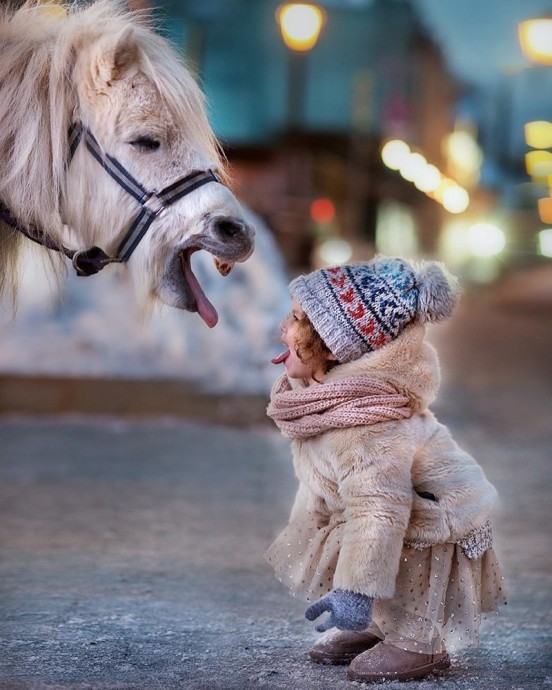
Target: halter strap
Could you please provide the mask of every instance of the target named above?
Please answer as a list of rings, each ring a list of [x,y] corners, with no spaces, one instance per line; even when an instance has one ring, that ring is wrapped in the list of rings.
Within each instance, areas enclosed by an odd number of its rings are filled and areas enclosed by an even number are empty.
[[[32,225],[27,227],[20,223],[11,212],[9,208],[0,200],[0,219],[31,240],[51,250],[59,251],[65,254],[68,258],[72,259],[75,252],[63,246],[56,243],[48,234]]]
[[[179,179],[158,192],[146,190],[116,159],[103,151],[91,131],[80,123],[72,123],[68,130],[69,149],[68,168],[81,140],[84,140],[87,149],[107,173],[130,195],[139,203],[141,207],[113,257],[106,254],[100,247],[94,246],[84,250],[73,250],[58,244],[45,232],[34,226],[25,227],[16,219],[8,208],[0,201],[0,218],[31,240],[49,249],[61,252],[70,259],[78,275],[89,276],[101,271],[108,263],[123,263],[128,261],[130,257],[156,217],[169,206],[200,187],[210,182],[222,183],[215,170],[195,171]]]
[[[77,144],[74,148],[75,152],[80,140],[84,137],[84,141],[87,149],[107,173],[129,194],[142,204],[144,200],[148,197],[148,193],[144,187],[113,157],[103,151],[92,133],[86,128],[79,124],[73,125],[80,129],[81,133],[77,139]]]

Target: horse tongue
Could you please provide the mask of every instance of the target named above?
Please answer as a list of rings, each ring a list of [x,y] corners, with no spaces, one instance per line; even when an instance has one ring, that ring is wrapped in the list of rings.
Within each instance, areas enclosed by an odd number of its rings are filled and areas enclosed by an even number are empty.
[[[182,265],[184,276],[191,290],[196,302],[197,310],[200,316],[204,321],[208,327],[212,328],[218,323],[218,314],[215,308],[210,302],[206,296],[191,268],[190,255],[182,255]]]

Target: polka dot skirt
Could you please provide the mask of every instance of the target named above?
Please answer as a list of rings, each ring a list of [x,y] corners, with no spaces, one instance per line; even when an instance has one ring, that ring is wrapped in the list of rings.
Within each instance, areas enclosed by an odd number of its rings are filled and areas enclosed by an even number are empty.
[[[498,611],[498,605],[506,603],[503,579],[497,559],[492,549],[487,550],[480,559],[470,560],[458,544],[448,543],[430,546],[420,551],[404,546],[393,598],[388,600],[376,600],[374,604],[373,621],[369,630],[394,646],[422,653],[438,653],[444,648],[451,651],[477,644],[482,614]],[[344,522],[320,528],[314,524],[290,524],[271,546],[265,556],[274,568],[276,577],[289,588],[292,594],[310,601],[316,600],[331,590],[344,530]]]

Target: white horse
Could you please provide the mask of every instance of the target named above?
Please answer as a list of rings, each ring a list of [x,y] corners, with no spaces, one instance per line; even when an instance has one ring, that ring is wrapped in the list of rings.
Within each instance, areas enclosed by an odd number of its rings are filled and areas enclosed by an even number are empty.
[[[30,1],[16,12],[3,10],[0,19],[0,290],[17,293],[16,257],[22,244],[32,239],[71,258],[79,275],[91,275],[110,262],[126,263],[143,296],[184,310],[197,311],[209,326],[215,326],[218,317],[191,270],[190,255],[201,248],[213,254],[220,272],[225,274],[235,262],[247,259],[253,248],[254,229],[245,221],[241,208],[219,176],[224,174],[220,151],[205,114],[202,94],[192,77],[166,41],[156,33],[144,16],[126,11],[118,0],[100,0],[85,8],[35,5]]]

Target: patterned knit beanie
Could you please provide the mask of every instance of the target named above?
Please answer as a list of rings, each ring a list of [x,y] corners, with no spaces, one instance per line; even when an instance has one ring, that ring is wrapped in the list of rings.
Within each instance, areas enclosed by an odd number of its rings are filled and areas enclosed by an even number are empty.
[[[368,262],[321,269],[297,278],[290,283],[290,291],[330,350],[341,363],[356,359],[363,354],[377,349],[393,340],[411,323],[416,320],[423,322],[439,321],[449,317],[458,298],[458,287],[456,279],[450,275],[443,265],[433,261],[423,262],[416,268],[408,262],[398,258],[378,257]]]

